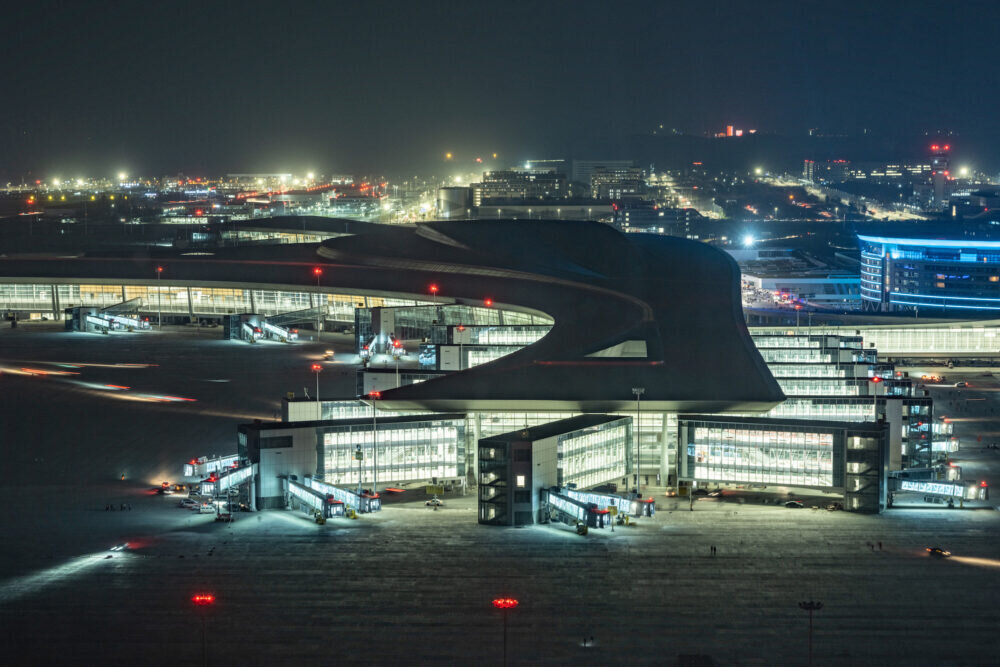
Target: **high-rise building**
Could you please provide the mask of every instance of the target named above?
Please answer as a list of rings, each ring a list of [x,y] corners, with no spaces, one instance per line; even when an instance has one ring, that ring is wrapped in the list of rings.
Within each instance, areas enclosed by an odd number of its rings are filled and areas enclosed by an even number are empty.
[[[947,182],[950,177],[950,162],[949,160],[950,144],[935,144],[931,146],[931,158],[932,174],[931,178],[934,191],[934,205],[940,206],[946,203],[945,199],[946,195],[945,191]]]

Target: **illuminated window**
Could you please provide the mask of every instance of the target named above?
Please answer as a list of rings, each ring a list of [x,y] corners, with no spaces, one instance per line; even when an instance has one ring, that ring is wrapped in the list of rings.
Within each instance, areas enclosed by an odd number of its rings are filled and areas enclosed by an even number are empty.
[[[936,284],[935,282],[935,287],[939,288],[943,288],[945,287],[945,283],[943,282],[937,282]]]
[[[999,276],[994,275],[989,277],[989,281],[992,282],[1000,282],[1000,276]]]
[[[526,477],[523,475],[516,475],[516,486],[519,488],[524,488],[526,485]]]

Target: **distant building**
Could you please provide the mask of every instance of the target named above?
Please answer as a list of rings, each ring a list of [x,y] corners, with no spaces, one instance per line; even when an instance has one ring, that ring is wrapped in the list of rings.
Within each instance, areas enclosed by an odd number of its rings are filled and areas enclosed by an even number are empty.
[[[858,235],[861,260],[861,297],[868,310],[893,311],[919,309],[953,309],[959,312],[973,310],[993,311],[1000,310],[1000,242],[980,241],[891,238]]]
[[[472,190],[468,187],[456,187],[445,187],[439,188],[437,194],[436,207],[439,217],[446,219],[451,218],[464,218],[468,216],[468,212],[472,202]]]
[[[592,173],[599,167],[612,170],[619,169],[628,169],[636,166],[634,161],[630,160],[572,160],[571,181],[583,184],[590,186]]]
[[[565,174],[552,170],[538,170],[515,168],[509,170],[485,171],[481,182],[473,185],[473,205],[478,206],[491,200],[539,200],[561,198],[565,197],[567,192],[567,183]]]
[[[619,200],[629,198],[638,198],[646,192],[645,174],[641,168],[633,167],[610,167],[600,166],[595,168],[591,174],[590,184],[592,197],[596,199],[602,199]]]

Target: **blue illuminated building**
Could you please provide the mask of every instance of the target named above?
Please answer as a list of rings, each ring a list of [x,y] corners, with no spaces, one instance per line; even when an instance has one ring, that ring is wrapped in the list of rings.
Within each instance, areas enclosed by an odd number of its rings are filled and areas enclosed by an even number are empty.
[[[891,238],[859,235],[861,267],[860,274],[860,291],[863,304],[867,310],[892,311],[919,309],[1000,310],[1000,242]]]

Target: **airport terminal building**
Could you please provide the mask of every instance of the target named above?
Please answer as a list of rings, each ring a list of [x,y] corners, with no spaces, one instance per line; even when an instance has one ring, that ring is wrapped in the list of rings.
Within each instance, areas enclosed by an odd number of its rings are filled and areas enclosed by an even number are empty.
[[[362,376],[358,394],[319,402],[296,398],[285,399],[283,422],[246,424],[239,429],[239,458],[255,465],[255,498],[261,507],[281,505],[301,479],[342,487],[398,485],[442,480],[497,491],[487,502],[507,497],[509,510],[479,517],[487,523],[533,520],[539,516],[533,495],[527,505],[512,467],[502,483],[482,469],[485,443],[507,443],[510,465],[527,442],[552,466],[531,485],[615,486],[619,492],[635,493],[637,485],[675,488],[682,496],[698,485],[726,483],[813,489],[857,498],[848,508],[873,513],[884,508],[885,468],[924,462],[932,453],[929,425],[931,408],[893,368],[881,366],[858,338],[829,335],[750,335],[743,321],[737,264],[721,251],[679,238],[622,234],[600,223],[496,220],[379,227],[309,245],[284,245],[229,248],[212,254],[157,251],[156,256],[103,261],[90,257],[0,260],[0,284],[46,290],[56,313],[66,286],[73,306],[106,308],[140,298],[140,315],[170,294],[171,312],[197,319],[199,297],[229,294],[225,316],[298,309],[322,322],[345,322],[354,328],[359,353],[385,354],[396,339],[421,340],[420,365],[370,398]],[[851,438],[863,438],[872,460],[852,460]],[[857,463],[868,465],[864,493],[850,481]],[[739,437],[714,443],[714,418]],[[147,290],[137,298],[128,289]]]

